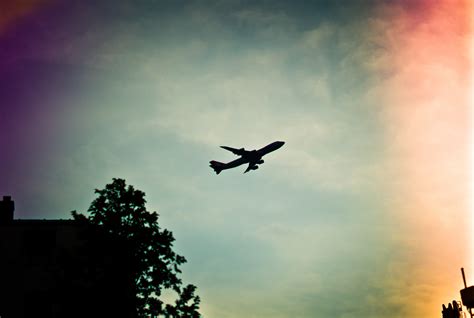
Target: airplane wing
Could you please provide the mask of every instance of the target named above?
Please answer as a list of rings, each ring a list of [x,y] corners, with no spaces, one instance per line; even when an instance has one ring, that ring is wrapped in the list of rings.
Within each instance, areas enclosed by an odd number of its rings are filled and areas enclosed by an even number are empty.
[[[256,170],[258,169],[258,165],[254,162],[250,162],[247,168],[244,172],[245,173],[249,172],[251,170]]]
[[[226,146],[222,146],[220,147],[226,150],[230,151],[236,155],[241,156],[242,156],[248,152],[243,148],[241,148],[239,149]]]

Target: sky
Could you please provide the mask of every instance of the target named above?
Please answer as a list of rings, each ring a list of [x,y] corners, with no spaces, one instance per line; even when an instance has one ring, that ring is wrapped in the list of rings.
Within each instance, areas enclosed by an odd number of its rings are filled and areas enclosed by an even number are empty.
[[[26,0],[0,2],[0,195],[11,195],[16,203],[15,218],[70,219],[70,211],[86,212],[94,193],[118,176],[146,193],[148,210],[160,213],[160,224],[175,233],[175,249],[189,260],[183,267],[183,281],[197,285],[202,301],[200,312],[207,318],[325,317],[346,318],[380,317],[395,318],[440,316],[441,304],[460,299],[459,291],[463,286],[459,268],[466,267],[467,282],[474,285],[472,195],[472,105],[473,3],[467,0],[279,1]],[[208,165],[210,160],[229,161],[236,157],[218,146],[256,149],[276,140],[287,142],[281,149],[266,156],[259,170],[244,174],[244,166],[215,175]]]

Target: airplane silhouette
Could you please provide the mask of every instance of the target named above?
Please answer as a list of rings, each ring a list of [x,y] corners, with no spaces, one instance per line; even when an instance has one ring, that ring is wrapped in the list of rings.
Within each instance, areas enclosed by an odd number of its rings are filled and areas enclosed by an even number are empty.
[[[233,161],[226,163],[215,161],[210,161],[210,168],[211,166],[218,175],[222,170],[229,169],[248,163],[247,169],[243,172],[246,173],[251,170],[258,170],[258,164],[262,164],[265,162],[261,158],[265,155],[282,147],[286,143],[282,141],[276,141],[258,150],[247,151],[243,148],[238,149],[225,146],[221,146],[221,148],[225,149],[241,157]]]

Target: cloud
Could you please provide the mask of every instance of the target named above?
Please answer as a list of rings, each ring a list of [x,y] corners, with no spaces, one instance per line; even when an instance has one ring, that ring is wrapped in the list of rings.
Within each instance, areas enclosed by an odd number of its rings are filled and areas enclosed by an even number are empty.
[[[425,299],[417,310],[429,303],[440,307],[430,296],[445,278],[430,283],[422,270],[433,264],[442,269],[437,256],[454,255],[443,242],[451,242],[449,233],[456,232],[456,217],[464,193],[452,180],[463,179],[458,167],[464,150],[458,146],[465,131],[455,126],[460,116],[457,109],[444,107],[445,100],[460,101],[447,93],[451,90],[458,92],[457,62],[436,54],[446,52],[443,46],[432,43],[439,31],[446,43],[460,44],[448,36],[449,32],[429,23],[414,30],[436,57],[429,61],[430,53],[421,51],[411,33],[414,23],[403,7],[383,4],[381,19],[356,0],[352,5],[288,5],[281,3],[246,5],[239,2],[189,3],[185,6],[115,3],[102,3],[97,7],[79,0],[73,8],[82,8],[74,19],[66,17],[68,28],[57,28],[53,18],[40,33],[44,47],[32,53],[38,59],[55,60],[76,67],[76,92],[65,91],[63,112],[53,118],[62,125],[48,155],[54,160],[36,168],[32,189],[45,185],[52,188],[36,191],[44,204],[29,203],[31,207],[42,206],[44,210],[79,209],[90,201],[92,189],[108,183],[112,177],[123,177],[148,195],[151,210],[160,212],[162,224],[175,232],[177,249],[190,260],[185,272],[199,286],[205,312],[211,317],[316,317],[410,316],[409,295]],[[207,166],[210,159],[232,160],[234,155],[217,148],[221,145],[258,148],[273,140],[286,140],[284,148],[268,156],[261,173],[243,175],[237,169],[216,177]],[[430,96],[430,87],[446,76],[450,80],[437,87],[437,96]],[[416,107],[404,105],[413,98]],[[76,21],[88,21],[86,27]],[[68,194],[57,196],[67,188]]]
[[[184,44],[185,50],[162,46],[157,57],[149,56],[141,69],[156,70],[148,79],[155,92],[155,101],[147,101],[157,109],[154,118],[147,118],[147,129],[157,129],[163,133],[176,135],[181,140],[205,145],[210,147],[226,144],[251,148],[261,146],[273,140],[285,139],[293,154],[280,154],[288,160],[285,169],[291,168],[301,178],[307,178],[309,183],[327,184],[331,187],[358,187],[376,167],[360,166],[367,156],[377,156],[371,149],[376,148],[377,142],[371,132],[371,118],[359,112],[360,106],[351,102],[366,102],[365,92],[353,87],[341,94],[335,83],[345,83],[344,77],[359,76],[351,63],[343,62],[342,68],[324,55],[320,56],[318,51],[333,41],[332,35],[338,32],[338,43],[344,43],[344,31],[333,25],[325,24],[288,41],[286,47],[256,48],[240,38],[241,48],[237,53],[229,51],[238,41],[233,36],[217,39],[220,46],[217,53],[211,51],[207,41]],[[369,150],[360,161],[349,153],[357,148]],[[334,64],[340,70],[330,77],[327,69]],[[360,127],[360,133],[353,135],[353,125]],[[339,152],[346,145],[347,156]],[[210,62],[204,57],[209,54],[213,56]],[[360,175],[351,171],[364,171]],[[366,143],[372,143],[372,147],[367,148]],[[317,162],[325,162],[324,166]],[[347,173],[352,175],[346,179]]]

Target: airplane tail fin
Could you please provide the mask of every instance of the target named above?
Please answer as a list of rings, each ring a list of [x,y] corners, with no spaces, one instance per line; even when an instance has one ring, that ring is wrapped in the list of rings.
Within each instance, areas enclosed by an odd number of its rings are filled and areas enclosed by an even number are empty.
[[[224,169],[225,165],[224,163],[216,161],[210,161],[210,167],[212,167],[216,173],[217,174],[218,174]]]

